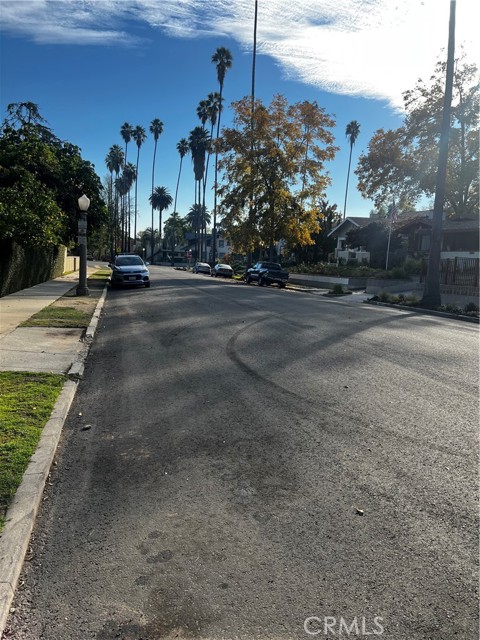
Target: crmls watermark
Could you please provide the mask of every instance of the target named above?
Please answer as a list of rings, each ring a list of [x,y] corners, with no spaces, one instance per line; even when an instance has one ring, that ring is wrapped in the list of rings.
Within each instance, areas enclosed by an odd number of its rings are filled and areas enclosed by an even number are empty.
[[[376,615],[371,621],[365,617],[355,617],[352,619],[338,618],[331,616],[326,616],[322,618],[315,616],[310,616],[304,620],[304,629],[307,634],[313,636],[321,635],[334,637],[351,636],[376,636],[384,634],[383,618]]]

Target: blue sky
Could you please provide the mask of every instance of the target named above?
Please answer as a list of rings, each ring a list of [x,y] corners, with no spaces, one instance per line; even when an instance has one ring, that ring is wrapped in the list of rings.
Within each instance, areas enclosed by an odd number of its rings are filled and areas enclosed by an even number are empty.
[[[234,60],[224,84],[225,109],[221,124],[230,123],[229,103],[250,93],[253,31],[254,0],[8,0],[3,0],[0,12],[1,42],[0,104],[3,119],[8,102],[34,101],[57,136],[81,147],[83,157],[92,162],[101,178],[107,174],[104,159],[112,143],[123,145],[119,129],[125,121],[148,128],[153,118],[161,119],[165,127],[158,144],[155,185],[167,187],[174,197],[179,164],[177,142],[199,124],[195,107],[210,92],[218,90],[216,71],[210,57],[220,45],[230,48]],[[349,147],[344,128],[354,118],[362,128],[353,152],[347,214],[368,216],[373,204],[359,195],[353,170],[357,159],[377,129],[398,127],[402,123],[401,92],[413,87],[418,77],[428,78],[447,43],[449,0],[259,0],[257,44],[256,96],[268,104],[275,93],[284,94],[289,101],[315,100],[338,122],[334,131],[339,152],[327,168],[333,182],[326,196],[343,211]],[[141,149],[138,188],[139,230],[151,225],[150,196],[153,140],[150,135]],[[457,44],[463,44],[473,61],[479,57],[473,41],[479,14],[474,0],[457,0]],[[194,202],[193,165],[188,155],[184,160],[177,209],[183,216]],[[129,160],[136,160],[136,146],[129,144]]]

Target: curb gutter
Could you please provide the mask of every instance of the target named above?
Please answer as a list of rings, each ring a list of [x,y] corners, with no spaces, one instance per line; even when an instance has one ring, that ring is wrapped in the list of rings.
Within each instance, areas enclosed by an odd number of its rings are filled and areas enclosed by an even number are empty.
[[[10,506],[7,511],[4,528],[0,538],[0,639],[3,635],[10,609],[28,548],[31,534],[42,498],[45,485],[67,415],[76,393],[79,380],[83,377],[84,367],[106,297],[107,289],[106,285],[97,305],[84,337],[84,347],[76,357],[67,374],[69,378],[64,384],[50,417],[44,428],[37,448],[25,472],[21,483]]]
[[[453,319],[461,321],[479,324],[480,322],[480,318],[471,316],[456,314],[417,307],[395,304],[387,303],[379,301],[364,300],[365,304],[387,307],[406,311],[415,312],[419,314],[436,316],[440,317]]]

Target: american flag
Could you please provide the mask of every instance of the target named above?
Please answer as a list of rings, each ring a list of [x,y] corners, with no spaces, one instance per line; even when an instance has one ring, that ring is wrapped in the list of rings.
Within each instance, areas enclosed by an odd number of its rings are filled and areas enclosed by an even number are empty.
[[[396,223],[398,219],[398,213],[397,208],[395,203],[395,199],[393,199],[393,202],[391,206],[390,218],[391,222],[392,225]]]

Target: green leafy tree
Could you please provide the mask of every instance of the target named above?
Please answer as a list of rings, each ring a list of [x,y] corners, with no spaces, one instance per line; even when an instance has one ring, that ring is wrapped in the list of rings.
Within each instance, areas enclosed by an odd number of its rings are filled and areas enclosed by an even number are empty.
[[[6,117],[2,125],[0,136],[0,237],[35,246],[63,243],[71,246],[76,240],[78,224],[78,198],[86,192],[92,202],[89,212],[89,230],[92,231],[106,222],[106,210],[102,195],[102,185],[91,164],[82,158],[78,147],[56,137],[43,119],[36,104],[29,102],[8,104]]]
[[[333,253],[336,245],[336,239],[329,237],[329,234],[335,226],[341,222],[342,217],[338,212],[336,204],[331,204],[325,199],[320,199],[317,214],[318,226],[319,228],[317,232],[312,233],[313,244],[309,245],[299,246],[295,248],[295,254],[298,262],[311,262],[328,261],[329,255]]]
[[[148,227],[144,230],[139,232],[137,236],[137,240],[139,241],[141,249],[142,257],[145,257],[148,247],[152,248],[157,244],[159,243],[159,237],[158,230]]]
[[[370,267],[384,269],[385,268],[389,231],[389,224],[377,222],[373,222],[364,227],[348,232],[346,238],[348,246],[355,248],[364,247],[366,251],[370,251]],[[403,241],[397,233],[393,232],[390,240],[389,265],[393,267],[403,262],[405,257],[403,250]]]
[[[174,255],[175,246],[183,241],[184,239],[187,228],[187,224],[185,218],[180,217],[179,213],[175,212],[165,221],[164,228],[164,243],[166,247],[171,249],[172,253],[172,260]]]
[[[378,130],[370,141],[367,153],[361,155],[355,172],[358,177],[358,188],[363,196],[373,200],[376,206],[391,202],[394,195],[399,208],[412,207],[420,197],[432,197],[435,192],[442,118],[446,62],[438,62],[434,73],[428,81],[419,80],[413,89],[403,93],[406,117],[403,126],[395,130]],[[478,68],[473,64],[469,64],[462,55],[456,62],[455,67],[445,195],[445,208],[451,216],[478,216],[479,206],[478,142],[479,130],[479,97]]]
[[[276,95],[268,108],[257,99],[252,120],[251,98],[247,97],[233,104],[234,114],[234,128],[224,128],[222,142],[223,157],[220,165],[224,172],[224,183],[220,191],[224,213],[222,223],[236,250],[240,252],[249,252],[259,245],[268,249],[272,259],[275,243],[284,239],[291,248],[313,243],[312,234],[318,231],[318,202],[323,197],[330,180],[324,169],[325,162],[333,158],[337,149],[333,144],[333,133],[329,130],[336,123],[315,103],[304,102],[289,105],[283,96]]]

